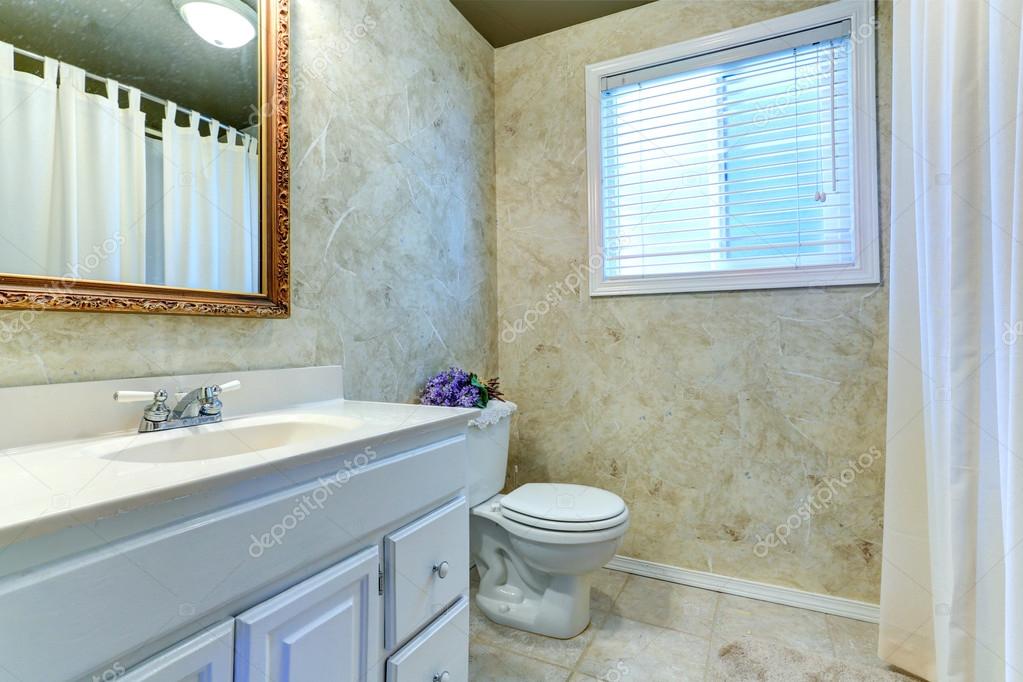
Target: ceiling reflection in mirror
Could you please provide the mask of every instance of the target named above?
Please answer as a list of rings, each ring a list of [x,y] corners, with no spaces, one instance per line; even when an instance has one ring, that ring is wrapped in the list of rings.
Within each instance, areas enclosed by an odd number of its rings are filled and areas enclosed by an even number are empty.
[[[159,285],[191,289],[253,293],[261,291],[260,175],[257,0],[5,0],[0,3],[0,237],[0,273],[59,279]]]

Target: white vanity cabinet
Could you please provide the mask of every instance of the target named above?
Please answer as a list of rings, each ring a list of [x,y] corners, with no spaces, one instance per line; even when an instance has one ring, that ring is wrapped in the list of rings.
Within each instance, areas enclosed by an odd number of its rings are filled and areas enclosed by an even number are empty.
[[[127,673],[125,682],[468,682],[468,504],[462,495],[384,537],[385,562],[377,546],[369,547],[219,625],[174,646]],[[388,640],[385,647],[380,640],[386,631]]]
[[[379,555],[377,547],[370,547],[230,620],[176,645],[119,678],[115,669],[109,677],[129,682],[362,682],[377,677],[370,674],[371,660],[379,648],[380,617],[378,585]]]
[[[1,436],[0,465],[10,462],[0,526],[0,682],[383,682],[387,680],[464,681],[468,657],[468,629],[461,605],[468,600],[469,529],[466,432],[477,411],[343,400],[339,367],[0,389],[0,411],[18,416]],[[163,434],[137,434],[138,406],[113,404],[113,391],[223,383],[238,378],[243,388],[225,399],[225,424]],[[86,406],[42,435],[27,427],[36,406],[65,402]]]
[[[465,436],[476,410],[346,401],[339,366],[176,377],[157,377],[0,389],[0,413],[10,416],[0,435],[0,657],[0,682],[381,682],[389,679],[458,682],[469,659],[469,634],[457,605],[469,597],[469,508],[465,501],[468,465]],[[224,423],[153,434],[137,434],[141,407],[109,399],[120,391],[182,390],[239,380],[242,388],[224,399]],[[82,407],[40,432],[38,406],[66,403]]]

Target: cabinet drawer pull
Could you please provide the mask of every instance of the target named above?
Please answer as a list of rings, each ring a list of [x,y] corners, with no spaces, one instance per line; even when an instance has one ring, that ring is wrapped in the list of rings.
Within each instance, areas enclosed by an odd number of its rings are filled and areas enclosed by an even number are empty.
[[[450,682],[451,676],[447,670],[439,674],[435,674],[433,677],[433,682]]]
[[[442,579],[446,578],[449,572],[449,563],[446,561],[444,561],[439,564],[434,566],[433,571],[438,577]]]

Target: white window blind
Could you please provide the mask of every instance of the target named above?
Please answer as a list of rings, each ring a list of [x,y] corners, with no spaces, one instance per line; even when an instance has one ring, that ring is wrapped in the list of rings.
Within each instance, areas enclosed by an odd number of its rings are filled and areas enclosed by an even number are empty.
[[[856,229],[853,126],[854,112],[849,19],[831,24],[679,60],[603,75],[600,80],[599,133],[599,189],[601,254],[604,281],[746,273],[813,271],[856,266],[858,233]]]

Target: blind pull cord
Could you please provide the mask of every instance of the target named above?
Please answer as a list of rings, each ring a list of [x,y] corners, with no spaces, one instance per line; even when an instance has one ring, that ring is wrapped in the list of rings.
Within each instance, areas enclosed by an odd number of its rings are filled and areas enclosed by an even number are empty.
[[[830,80],[830,129],[831,167],[832,192],[837,192],[837,143],[835,125],[836,127],[836,111],[837,105],[835,67],[835,43],[831,41],[829,53]],[[828,195],[820,188],[815,194],[815,201],[822,203],[826,202]],[[818,108],[818,132],[820,125]],[[818,49],[818,64],[820,54]]]
[[[815,93],[818,97],[815,111],[816,117],[817,146],[816,167],[817,172],[816,179],[817,188],[814,198],[816,202],[821,203],[826,202],[827,196],[822,187],[823,161],[820,150],[824,147],[821,143],[821,106],[819,94],[821,85],[820,80],[822,71],[821,68],[821,52],[819,44],[815,51],[816,66],[817,88]]]
[[[798,63],[798,50],[793,48],[792,55],[793,59],[792,68],[792,82],[793,104],[795,115],[795,129],[794,133],[795,159],[795,184],[797,188],[800,184],[799,141],[799,108],[798,110],[799,96]],[[801,195],[797,190],[796,195],[796,220],[797,230],[801,230],[801,218],[800,213]]]
[[[837,192],[837,144],[835,127],[837,102],[836,101],[835,50],[834,41],[831,41],[830,59],[831,77],[831,124],[830,128],[832,153],[832,190]]]

